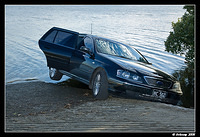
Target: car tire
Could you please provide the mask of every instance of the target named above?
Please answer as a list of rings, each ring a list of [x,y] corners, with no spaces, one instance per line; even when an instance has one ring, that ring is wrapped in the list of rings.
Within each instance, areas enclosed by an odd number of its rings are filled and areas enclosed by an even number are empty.
[[[92,84],[92,88],[93,96],[97,99],[104,100],[108,98],[108,83],[107,76],[104,70],[102,69],[99,70],[94,73],[94,75]]]
[[[52,80],[57,80],[57,81],[61,79],[63,75],[63,74],[59,72],[60,71],[55,68],[53,68],[49,67],[49,75]]]

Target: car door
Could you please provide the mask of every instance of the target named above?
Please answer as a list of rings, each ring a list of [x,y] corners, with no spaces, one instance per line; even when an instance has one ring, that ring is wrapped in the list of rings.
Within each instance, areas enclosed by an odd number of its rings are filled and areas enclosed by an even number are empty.
[[[78,49],[73,53],[72,57],[72,61],[70,65],[71,67],[71,73],[72,73],[78,76],[87,80],[89,80],[95,68],[94,57],[93,55],[89,54],[86,52],[80,50],[81,45],[82,46],[85,46],[87,48],[92,52],[90,53],[94,53],[94,46],[93,39],[87,36],[87,37],[84,38],[80,44]]]
[[[57,28],[54,27],[42,37],[39,41],[40,48],[42,49],[46,57],[47,61],[47,66],[54,68],[60,69],[68,71],[69,70],[69,66],[72,54],[74,52],[76,44],[77,44],[77,40],[79,33],[77,32],[72,31],[63,29]]]

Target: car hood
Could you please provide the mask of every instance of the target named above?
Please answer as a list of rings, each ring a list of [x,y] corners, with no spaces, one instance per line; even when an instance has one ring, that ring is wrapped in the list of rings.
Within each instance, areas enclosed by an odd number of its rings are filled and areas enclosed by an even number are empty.
[[[124,69],[135,72],[140,73],[147,76],[157,77],[159,78],[166,79],[174,81],[177,80],[174,77],[156,68],[151,65],[141,62],[128,59],[120,57],[104,54],[101,54],[101,55],[115,63],[122,67]]]

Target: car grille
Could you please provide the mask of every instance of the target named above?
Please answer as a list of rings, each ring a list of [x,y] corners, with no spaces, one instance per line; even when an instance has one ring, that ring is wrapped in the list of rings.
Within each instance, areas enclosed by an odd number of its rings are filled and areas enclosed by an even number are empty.
[[[144,77],[146,81],[149,85],[151,85],[164,88],[170,88],[172,84],[172,82],[170,81],[159,79],[151,77],[146,76]]]

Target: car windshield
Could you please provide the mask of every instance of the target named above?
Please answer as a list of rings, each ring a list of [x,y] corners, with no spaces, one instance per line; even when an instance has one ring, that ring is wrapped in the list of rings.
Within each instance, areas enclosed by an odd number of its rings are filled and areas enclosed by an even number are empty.
[[[101,39],[97,39],[95,40],[96,44],[97,52],[105,54],[107,54],[120,57],[129,59],[134,60],[135,60],[146,63],[148,62],[134,49],[130,47],[126,46],[122,44],[116,43],[109,41]]]

